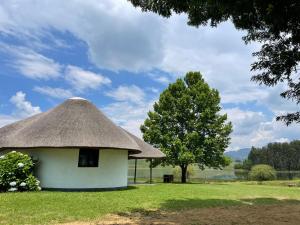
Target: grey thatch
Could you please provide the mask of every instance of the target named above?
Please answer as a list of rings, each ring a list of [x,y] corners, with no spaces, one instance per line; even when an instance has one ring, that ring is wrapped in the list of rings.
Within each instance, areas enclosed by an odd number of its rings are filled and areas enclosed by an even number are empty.
[[[77,147],[83,147],[117,149],[124,149],[129,150],[130,154],[139,153],[141,152],[139,144],[126,132],[111,121],[95,106],[87,100],[78,98],[72,98],[67,100],[58,106],[48,111],[4,127],[0,128],[0,149],[27,148],[32,148],[47,147],[54,148]]]
[[[160,151],[159,149],[155,148],[151,145],[145,142],[139,138],[132,134],[127,131],[126,131],[135,141],[138,145],[142,152],[137,154],[131,155],[129,155],[129,158],[132,159],[146,159],[161,158],[165,157],[165,154]]]

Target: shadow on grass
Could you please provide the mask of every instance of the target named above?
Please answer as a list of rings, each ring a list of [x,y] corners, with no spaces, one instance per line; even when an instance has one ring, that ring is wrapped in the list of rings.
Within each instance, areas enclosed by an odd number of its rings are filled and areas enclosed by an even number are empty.
[[[299,204],[300,206],[300,201],[298,200],[291,200],[289,199],[281,200],[274,198],[255,198],[251,199],[240,199],[236,200],[220,199],[194,199],[172,200],[167,200],[166,202],[162,203],[160,208],[164,210],[174,210],[199,208],[214,207],[240,206],[241,205],[255,205],[276,204]]]
[[[151,210],[137,209],[129,213],[120,213],[119,216],[118,221],[134,221],[134,224],[155,224],[159,225],[166,224],[215,224],[230,225],[234,224],[245,225],[263,224],[266,225],[299,224],[300,216],[300,201],[296,200],[281,200],[273,198],[254,198],[252,199],[229,200],[225,199],[196,199],[174,200],[169,200],[162,204],[158,210]]]

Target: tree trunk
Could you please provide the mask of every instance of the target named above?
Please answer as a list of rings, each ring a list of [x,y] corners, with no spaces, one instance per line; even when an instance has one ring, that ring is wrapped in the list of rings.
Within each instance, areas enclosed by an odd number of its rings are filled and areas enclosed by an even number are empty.
[[[183,165],[179,167],[181,167],[181,173],[182,171],[181,178],[181,183],[186,183],[187,179],[187,165]]]

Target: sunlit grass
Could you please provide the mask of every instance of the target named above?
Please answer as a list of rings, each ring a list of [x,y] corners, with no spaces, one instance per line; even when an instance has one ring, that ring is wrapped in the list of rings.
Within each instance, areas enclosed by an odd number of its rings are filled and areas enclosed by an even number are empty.
[[[48,192],[44,191],[39,193],[4,193],[0,194],[0,224],[6,225],[13,224],[47,224],[80,220],[91,220],[99,218],[104,215],[109,213],[128,212],[139,210],[158,209],[171,210],[175,210],[187,208],[194,208],[237,205],[248,204],[266,204],[279,203],[281,199],[290,200],[300,200],[300,188],[295,187],[277,186],[277,183],[264,185],[258,185],[254,183],[241,182],[223,183],[218,182],[209,184],[166,184],[146,185],[131,187],[127,190],[119,191],[97,192]]]

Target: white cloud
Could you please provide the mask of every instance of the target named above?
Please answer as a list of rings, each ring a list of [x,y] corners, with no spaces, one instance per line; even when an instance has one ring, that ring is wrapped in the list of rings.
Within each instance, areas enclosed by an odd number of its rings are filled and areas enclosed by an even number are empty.
[[[26,99],[26,95],[24,92],[20,91],[15,94],[15,95],[11,97],[10,101],[15,105],[16,109],[15,113],[14,111],[15,116],[22,118],[28,117],[36,114],[41,112],[40,107],[36,106],[32,106],[31,102],[27,101]]]
[[[205,27],[201,27],[197,28],[191,27],[186,24],[187,19],[185,15],[172,16],[168,21],[168,27],[167,34],[163,37],[165,45],[164,48],[164,57],[160,66],[161,69],[177,76],[184,76],[187,71],[200,71],[209,85],[219,90],[221,94],[222,102],[246,103],[257,99],[261,94],[265,95],[263,88],[250,81],[251,74],[250,71],[250,65],[253,60],[251,53],[259,47],[255,44],[249,45],[245,45],[242,40],[244,33],[236,30],[232,24],[228,22],[220,24],[217,28]]]
[[[40,107],[36,106],[32,106],[32,103],[27,100],[26,99],[26,95],[24,92],[20,91],[10,98],[10,102],[13,104],[15,109],[11,115],[1,114],[0,115],[0,127],[10,124],[17,121],[36,114],[41,112]]]
[[[36,53],[32,53],[34,54],[20,54],[18,59],[14,62],[14,67],[18,69],[21,73],[30,78],[39,79],[46,79],[55,78],[59,76],[60,67],[58,63],[57,65],[53,60]]]
[[[276,114],[284,114],[287,112],[299,111],[299,105],[296,104],[296,102],[282,98],[282,97],[278,95],[283,92],[286,88],[285,85],[280,85],[280,84],[275,87],[270,87],[266,88],[265,87],[266,95],[259,98],[257,100],[259,104],[268,108],[273,112]]]
[[[120,126],[139,137],[143,137],[139,128],[143,123],[147,116],[147,112],[152,109],[154,102],[153,100],[150,101],[146,101],[137,105],[131,102],[118,102],[112,103],[102,108],[103,111],[116,123]]]
[[[6,125],[10,124],[17,121],[19,119],[15,117],[14,116],[6,115],[1,115],[0,113],[0,127],[2,127]]]
[[[84,70],[78,67],[69,65],[66,69],[65,73],[65,77],[66,81],[70,83],[73,87],[73,88],[79,92],[82,92],[88,89],[95,89],[101,86],[102,85],[107,85],[111,83],[110,79],[100,74],[97,74],[93,72]]]
[[[171,77],[170,77],[165,74],[161,74],[157,72],[156,73],[152,72],[151,71],[148,75],[155,81],[164,85],[166,85],[172,82],[172,81]]]
[[[14,34],[19,37],[48,35],[50,29],[55,29],[63,32],[68,31],[88,45],[88,52],[91,61],[101,68],[118,71],[126,70],[131,71],[147,71],[156,69],[174,73],[176,77],[184,75],[188,71],[192,70],[201,71],[210,85],[220,90],[224,98],[239,102],[252,101],[263,91],[255,84],[250,82],[250,65],[253,60],[251,53],[258,48],[258,44],[245,45],[241,38],[245,33],[237,31],[230,22],[223,23],[216,28],[206,27],[195,28],[187,25],[187,15],[175,15],[168,19],[149,13],[141,12],[139,8],[134,8],[128,0],[107,0],[99,1],[95,0],[81,1],[71,0],[66,3],[58,0],[47,1],[21,0],[7,0],[1,4],[0,9],[3,19],[0,24],[0,31],[7,33]],[[172,79],[164,75],[152,77],[157,81],[167,85]],[[247,93],[251,93],[249,101]]]
[[[140,88],[134,85],[129,86],[121,86],[105,94],[109,96],[118,102],[110,103],[102,108],[105,113],[117,124],[135,135],[142,138],[142,134],[140,128],[147,116],[148,111],[153,109],[154,100],[145,100],[145,92]]]
[[[135,85],[130,85],[132,86],[120,86],[117,88],[113,90],[107,92],[106,95],[113,98],[114,100],[121,101],[129,101],[135,103],[140,103],[144,100],[145,94],[143,90]]]
[[[291,141],[287,138],[277,138],[279,139],[275,139],[274,142],[281,143],[287,142]]]
[[[281,122],[279,122],[274,119],[270,119],[262,112],[258,112],[246,110],[242,110],[237,108],[223,110],[227,113],[229,121],[233,122],[233,132],[231,135],[231,144],[229,148],[234,150],[237,149],[254,146],[259,147],[263,146],[270,142],[280,142],[289,141],[300,138],[300,129],[298,125],[294,124],[288,127]]]
[[[19,0],[15,1],[6,1],[1,4],[0,8],[0,12],[3,11],[3,20],[0,24],[0,29],[4,32],[19,35],[19,37],[32,36],[40,36],[46,33],[47,29],[52,28],[62,31],[67,31],[73,34],[81,40],[85,41],[89,47],[88,51],[92,61],[101,68],[108,68],[112,70],[129,70],[134,71],[150,69],[152,65],[160,62],[161,48],[162,18],[150,13],[142,13],[139,9],[135,8],[127,0],[113,0],[101,1],[95,0],[81,1],[71,0],[67,2],[56,0],[49,1]]]
[[[253,60],[251,53],[259,47],[255,44],[246,46],[241,39],[244,33],[236,30],[232,24],[228,22],[222,24],[216,28],[206,27],[195,28],[187,25],[187,16],[183,14],[166,19],[154,14],[141,12],[138,8],[134,8],[128,0],[106,0],[101,2],[96,0],[80,1],[71,0],[67,3],[56,0],[50,2],[27,0],[28,1],[15,0],[13,5],[10,1],[6,1],[0,6],[6,18],[0,26],[3,32],[31,34],[43,35],[50,27],[63,32],[68,31],[87,44],[90,60],[100,68],[117,71],[151,71],[156,69],[175,74],[175,77],[182,76],[188,71],[194,70],[202,72],[210,85],[220,90],[225,102],[229,101],[240,102],[249,102],[256,98],[265,90],[260,88],[255,84],[250,82],[250,65]],[[174,79],[164,75],[156,75],[152,79],[165,85]]]
[[[60,88],[54,88],[46,86],[35,86],[33,90],[37,92],[54,98],[63,99],[69,98],[73,96],[73,94],[71,90],[64,89]]]
[[[227,109],[223,110],[228,116],[228,120],[232,122],[233,124],[233,130],[235,135],[244,135],[249,133],[249,131],[256,130],[258,129],[260,123],[266,120],[266,119],[265,115],[261,112],[248,111],[244,111],[238,108],[230,108],[232,109]]]
[[[46,80],[56,78],[60,76],[61,66],[59,63],[57,63],[52,59],[46,57],[26,47],[15,46],[11,45],[6,45],[1,42],[0,46],[2,49],[1,51],[8,53],[12,56],[12,62],[8,64],[13,67],[19,71],[23,75],[29,78],[34,79],[41,79]]]
[[[162,76],[154,78],[154,80],[160,83],[164,84],[168,84],[172,81],[167,77],[165,76]]]
[[[232,88],[228,88],[228,90],[223,90],[221,94],[221,102],[224,103],[237,103],[235,104],[242,103],[244,104],[250,102],[255,102],[259,101],[264,100],[268,97],[268,91],[264,88],[257,88],[245,87],[244,85],[244,88],[240,90],[233,90]]]

